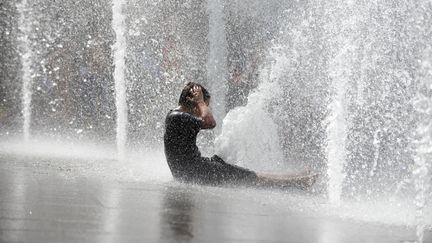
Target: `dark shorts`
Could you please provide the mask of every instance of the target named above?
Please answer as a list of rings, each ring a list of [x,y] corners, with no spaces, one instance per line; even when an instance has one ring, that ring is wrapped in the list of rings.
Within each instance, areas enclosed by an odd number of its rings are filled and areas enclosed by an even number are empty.
[[[172,173],[175,178],[183,181],[214,185],[223,184],[239,184],[252,185],[257,181],[257,177],[256,173],[247,169],[234,165],[229,164],[215,154],[212,158],[202,157],[192,161],[181,161],[169,163],[170,168]]]

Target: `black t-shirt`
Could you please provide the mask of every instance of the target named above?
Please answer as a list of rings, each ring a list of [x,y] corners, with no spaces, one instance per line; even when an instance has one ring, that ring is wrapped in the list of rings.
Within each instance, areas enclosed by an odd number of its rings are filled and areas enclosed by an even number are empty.
[[[255,183],[257,179],[257,175],[252,171],[233,165],[227,163],[216,155],[210,158],[202,157],[200,152],[196,144],[196,139],[204,121],[200,118],[188,113],[175,110],[171,110],[166,117],[165,126],[164,142],[165,148],[165,153],[167,161],[174,178],[182,180],[210,184],[233,183]]]
[[[168,114],[165,121],[165,132],[164,136],[165,154],[167,159],[169,163],[175,160],[188,161],[195,160],[201,158],[201,154],[196,144],[197,135],[200,130],[203,123],[202,119],[193,115],[189,113],[175,110],[171,110]]]

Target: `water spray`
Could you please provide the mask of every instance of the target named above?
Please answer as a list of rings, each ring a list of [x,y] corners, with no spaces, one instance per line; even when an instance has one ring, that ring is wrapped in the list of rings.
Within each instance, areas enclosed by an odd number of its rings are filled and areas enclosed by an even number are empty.
[[[122,11],[125,4],[125,0],[113,0],[113,4],[112,11],[113,15],[112,26],[115,32],[116,39],[114,45],[112,46],[114,65],[115,65],[114,76],[115,86],[116,106],[117,116],[116,121],[117,125],[116,130],[116,135],[118,158],[119,160],[123,160],[125,156],[125,150],[127,138],[127,124],[128,120],[126,96],[125,64],[126,46],[126,41],[125,32],[126,28],[125,23],[125,16]]]
[[[31,109],[32,91],[32,71],[31,67],[32,61],[32,54],[30,42],[29,37],[31,30],[31,22],[29,19],[29,5],[27,0],[22,0],[21,3],[17,4],[17,8],[19,15],[19,19],[18,26],[20,33],[19,43],[20,47],[20,53],[22,69],[22,104],[23,126],[23,137],[25,142],[28,142],[30,138]]]

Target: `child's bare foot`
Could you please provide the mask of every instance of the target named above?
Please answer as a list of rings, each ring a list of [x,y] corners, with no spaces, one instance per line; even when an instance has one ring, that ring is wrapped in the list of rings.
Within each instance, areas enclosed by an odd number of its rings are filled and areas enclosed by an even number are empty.
[[[310,187],[315,184],[316,181],[319,175],[317,174],[310,174],[308,175],[299,177],[298,184],[299,187],[303,189],[309,188]]]

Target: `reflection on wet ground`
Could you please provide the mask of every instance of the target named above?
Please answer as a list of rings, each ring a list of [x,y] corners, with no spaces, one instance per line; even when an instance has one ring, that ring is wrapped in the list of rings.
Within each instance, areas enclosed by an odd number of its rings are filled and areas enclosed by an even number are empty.
[[[51,161],[0,156],[0,242],[308,242],[312,243],[373,242],[401,242],[415,239],[415,231],[411,228],[362,223],[343,219],[317,216],[301,210],[295,212],[274,200],[277,195],[287,193],[280,191],[269,192],[245,188],[222,188],[183,184],[170,181],[127,181],[74,174],[74,169],[67,166],[60,167]],[[432,242],[430,231],[426,237],[425,242]]]
[[[161,210],[161,228],[165,228],[161,233],[161,239],[168,241],[172,239],[175,239],[181,242],[191,242],[194,237],[193,232],[193,219],[192,217],[194,209],[193,196],[190,192],[186,192],[178,191],[176,187],[170,185],[164,195],[162,205],[165,210]]]

